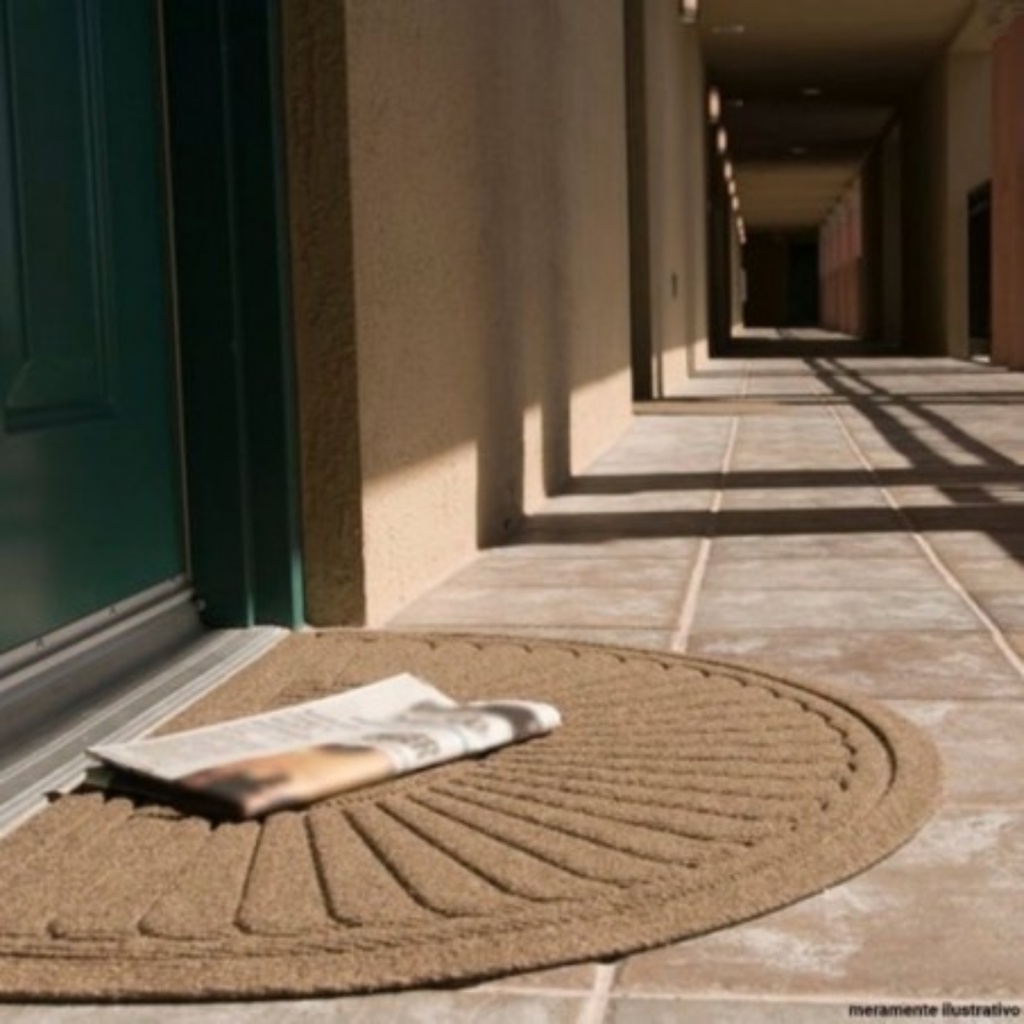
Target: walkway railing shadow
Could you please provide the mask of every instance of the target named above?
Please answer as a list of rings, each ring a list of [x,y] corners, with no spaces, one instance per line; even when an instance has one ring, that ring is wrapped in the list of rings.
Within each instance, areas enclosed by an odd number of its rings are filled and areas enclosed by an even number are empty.
[[[849,408],[869,423],[893,450],[910,462],[913,472],[932,476],[932,484],[951,503],[934,506],[901,505],[901,511],[916,530],[924,532],[959,531],[984,532],[999,543],[1003,534],[1024,533],[1024,501],[1009,501],[985,484],[1018,485],[1024,499],[1024,465],[936,410],[928,395],[900,394],[885,388],[856,368],[831,360],[810,359],[806,362],[818,381]],[[938,435],[949,448],[945,451],[921,438],[911,423]],[[874,469],[871,475],[885,486],[885,470]],[[1004,550],[1012,554],[1018,545],[1003,543]],[[1015,404],[1002,400],[999,405],[1017,404],[1024,396],[1017,394]],[[964,457],[974,460],[973,465],[960,460]]]
[[[587,512],[541,513],[528,517],[510,543],[593,544],[599,535],[607,538],[729,537],[771,535],[886,533],[906,532],[906,523],[896,511],[882,507],[852,507],[824,509],[785,509],[775,508],[666,512]],[[904,509],[917,529],[929,532],[983,532],[993,534],[1017,534],[1020,540],[1007,551],[1024,552],[1024,517],[1020,506],[972,507],[951,508],[942,504]]]
[[[745,374],[756,388],[741,396],[683,398],[643,403],[640,414],[669,415],[741,415],[766,411],[766,403],[785,411],[789,403],[799,411],[821,406],[854,413],[905,465],[839,469],[775,469],[734,471],[590,473],[573,478],[564,494],[597,498],[658,493],[733,492],[751,489],[782,492],[791,489],[933,488],[945,500],[896,505],[859,506],[853,494],[851,506],[730,508],[663,510],[580,510],[569,503],[564,511],[550,510],[527,517],[513,543],[593,544],[601,539],[719,537],[906,532],[909,525],[923,533],[983,533],[994,539],[1013,558],[1024,556],[1024,466],[938,409],[1002,406],[1010,410],[1024,403],[1024,392],[999,386],[990,391],[972,386],[980,373],[989,381],[993,372],[972,364],[931,366],[907,360],[888,369],[881,360],[866,373],[853,361],[805,356],[797,368],[763,368],[777,378],[789,373],[807,384],[807,369],[822,389],[821,394],[757,392],[759,367]],[[890,375],[904,377],[962,377],[966,390],[930,389],[912,395],[887,388],[877,380]]]

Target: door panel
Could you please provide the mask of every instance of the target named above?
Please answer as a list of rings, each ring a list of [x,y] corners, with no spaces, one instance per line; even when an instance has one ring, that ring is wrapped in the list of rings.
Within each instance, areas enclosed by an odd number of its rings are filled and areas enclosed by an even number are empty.
[[[12,334],[20,336],[20,358],[12,358],[10,381],[3,405],[7,430],[46,425],[65,418],[101,415],[109,411],[107,338],[111,316],[109,288],[111,264],[108,241],[100,227],[110,203],[108,179],[97,173],[99,136],[102,132],[102,55],[91,22],[75,5],[57,5],[52,2],[10,4],[7,23],[9,66],[8,84],[9,136],[8,166],[12,239],[21,244],[13,255],[21,267],[5,267],[5,283],[12,291],[5,304],[19,321],[11,324]],[[58,300],[53,283],[60,282]]]
[[[140,0],[0,0],[0,471],[0,652],[184,572],[168,291],[157,42],[153,7]]]

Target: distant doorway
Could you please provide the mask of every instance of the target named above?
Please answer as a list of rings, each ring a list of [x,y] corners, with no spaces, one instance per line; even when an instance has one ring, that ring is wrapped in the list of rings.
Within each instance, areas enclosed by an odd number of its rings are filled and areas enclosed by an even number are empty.
[[[987,183],[968,194],[968,290],[970,351],[972,355],[987,355],[991,352],[992,322],[991,309],[992,301],[991,228],[991,184]]]
[[[814,236],[785,232],[752,232],[744,251],[744,261],[748,285],[745,316],[746,324],[756,327],[813,327],[821,324],[818,240]]]
[[[819,247],[816,239],[795,239],[790,243],[789,256],[789,324],[793,326],[806,327],[815,326],[820,323],[819,266]]]

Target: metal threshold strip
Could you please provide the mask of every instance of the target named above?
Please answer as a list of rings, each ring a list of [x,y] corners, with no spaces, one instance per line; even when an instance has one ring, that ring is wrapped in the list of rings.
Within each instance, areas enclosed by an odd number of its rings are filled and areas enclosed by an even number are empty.
[[[207,630],[200,626],[187,589],[179,588],[120,617],[114,626],[88,633],[47,656],[0,675],[0,834],[46,805],[47,794],[70,789],[81,779],[87,762],[84,751],[94,744],[130,739],[155,728],[263,654],[289,633],[285,628],[267,627],[231,630]]]

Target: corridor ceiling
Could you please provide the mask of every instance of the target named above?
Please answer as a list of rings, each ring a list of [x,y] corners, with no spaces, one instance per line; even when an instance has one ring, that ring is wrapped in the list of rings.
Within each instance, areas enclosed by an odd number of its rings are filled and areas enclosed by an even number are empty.
[[[748,229],[813,228],[819,224],[857,173],[860,163],[893,116],[899,103],[922,78],[930,63],[972,18],[972,0],[701,0],[699,22],[709,84],[719,87],[743,216]]]

